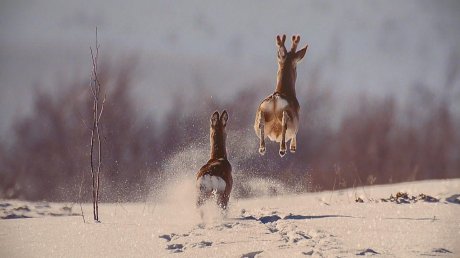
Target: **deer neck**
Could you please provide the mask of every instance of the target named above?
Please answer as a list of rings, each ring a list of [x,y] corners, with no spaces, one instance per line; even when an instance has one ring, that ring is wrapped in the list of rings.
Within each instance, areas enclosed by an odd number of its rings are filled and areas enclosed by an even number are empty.
[[[222,158],[226,159],[227,158],[226,147],[226,143],[225,138],[223,135],[219,135],[215,134],[217,135],[211,136],[210,140],[211,146],[211,150],[210,159],[217,159]]]
[[[280,93],[287,96],[295,96],[296,94],[295,89],[296,75],[296,71],[294,67],[289,66],[285,65],[283,66],[279,65],[277,75],[277,83],[275,92]]]

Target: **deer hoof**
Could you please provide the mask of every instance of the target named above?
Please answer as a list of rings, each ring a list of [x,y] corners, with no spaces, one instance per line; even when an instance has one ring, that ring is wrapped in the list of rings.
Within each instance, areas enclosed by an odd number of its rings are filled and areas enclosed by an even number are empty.
[[[291,153],[295,153],[296,151],[296,147],[290,147],[290,151]]]
[[[266,148],[264,147],[260,147],[259,149],[259,153],[262,155],[264,155],[266,150]]]
[[[285,156],[286,152],[286,150],[280,150],[279,153],[280,156],[283,157]]]

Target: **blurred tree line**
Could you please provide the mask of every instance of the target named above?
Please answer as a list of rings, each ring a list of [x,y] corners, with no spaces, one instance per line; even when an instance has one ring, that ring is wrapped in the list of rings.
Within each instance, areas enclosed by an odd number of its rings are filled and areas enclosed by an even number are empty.
[[[119,201],[138,200],[149,194],[153,188],[168,176],[162,166],[166,160],[189,146],[197,146],[209,150],[209,116],[215,110],[226,109],[230,115],[228,130],[228,153],[239,181],[254,178],[270,178],[281,182],[297,192],[343,188],[369,184],[381,184],[415,180],[460,177],[460,115],[452,113],[454,82],[447,80],[446,85],[441,92],[434,92],[422,85],[415,86],[409,100],[400,105],[393,96],[378,98],[363,95],[357,96],[338,119],[331,113],[336,103],[333,92],[317,87],[314,77],[309,83],[298,82],[297,89],[304,89],[298,97],[301,107],[301,125],[297,140],[297,153],[279,157],[277,144],[267,142],[267,154],[261,157],[257,152],[258,140],[253,130],[254,115],[259,102],[273,90],[268,86],[252,85],[230,99],[222,100],[204,97],[209,95],[199,91],[192,97],[177,94],[172,100],[174,105],[161,121],[146,117],[136,111],[136,103],[130,94],[133,72],[132,65],[110,66],[106,64],[101,67],[99,79],[108,92],[104,113],[101,120],[103,137],[103,160],[102,201]],[[0,197],[34,200],[75,201],[83,174],[89,180],[89,167],[90,123],[92,115],[92,105],[87,81],[59,88],[56,92],[35,92],[34,110],[28,117],[19,119],[14,125],[11,144],[0,144]],[[235,181],[235,191],[239,197],[250,196],[243,184]],[[89,200],[89,191],[85,191],[84,200]],[[189,168],[197,172],[198,168]]]

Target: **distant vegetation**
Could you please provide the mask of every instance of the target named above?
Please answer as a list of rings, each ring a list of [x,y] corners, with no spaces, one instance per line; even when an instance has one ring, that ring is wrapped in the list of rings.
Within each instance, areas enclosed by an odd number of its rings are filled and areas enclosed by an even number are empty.
[[[215,110],[226,109],[229,113],[228,142],[229,159],[233,165],[236,178],[234,187],[238,197],[250,196],[242,182],[254,178],[269,178],[285,184],[296,192],[343,188],[371,184],[380,184],[436,178],[460,177],[460,115],[452,113],[451,86],[435,93],[422,86],[416,87],[410,100],[401,106],[392,95],[381,99],[364,95],[356,96],[352,105],[345,110],[338,124],[331,112],[335,97],[333,91],[320,88],[313,82],[298,82],[297,88],[308,88],[304,95],[298,96],[301,106],[301,125],[297,140],[297,153],[279,157],[276,145],[267,143],[267,154],[263,156],[258,155],[258,141],[252,127],[258,101],[273,90],[254,85],[236,94],[234,98],[223,101],[216,99],[202,99],[199,92],[190,97],[178,93],[172,100],[175,104],[162,121],[136,112],[136,100],[130,95],[132,72],[132,65],[110,66],[106,64],[101,66],[99,78],[109,93],[101,122],[103,137],[103,175],[101,199],[105,201],[139,200],[169,176],[163,167],[164,163],[176,154],[192,146],[206,150],[206,161],[209,141],[209,115]],[[89,164],[90,124],[92,113],[91,99],[87,80],[62,87],[57,92],[35,92],[34,112],[28,116],[15,122],[10,146],[0,145],[0,197],[34,200],[75,201],[78,194],[78,186],[84,173],[89,181]],[[189,171],[198,171],[199,167],[190,164]],[[89,189],[85,193],[85,199],[89,200]]]

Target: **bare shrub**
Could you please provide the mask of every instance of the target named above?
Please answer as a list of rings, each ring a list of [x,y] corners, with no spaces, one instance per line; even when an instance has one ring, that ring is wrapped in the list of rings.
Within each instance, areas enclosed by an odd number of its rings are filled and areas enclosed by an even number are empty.
[[[320,87],[314,79],[306,85],[299,84],[300,118],[302,122],[297,139],[297,152],[280,159],[276,151],[268,151],[264,157],[257,154],[258,141],[252,129],[257,103],[253,100],[262,98],[261,92],[266,92],[266,85],[255,84],[227,99],[212,98],[205,89],[198,90],[192,97],[177,93],[172,100],[174,104],[157,126],[154,118],[147,118],[137,112],[135,100],[130,95],[133,62],[127,61],[119,66],[101,65],[99,79],[107,88],[107,99],[101,123],[101,130],[105,146],[102,201],[119,201],[138,200],[148,194],[152,188],[170,176],[162,167],[168,159],[189,149],[208,149],[208,113],[226,107],[232,121],[228,128],[228,155],[234,169],[235,181],[234,188],[240,198],[251,196],[246,184],[238,183],[253,181],[258,178],[280,183],[287,192],[298,192],[350,187],[368,184],[379,184],[435,178],[460,177],[460,116],[451,110],[455,102],[443,96],[450,96],[449,87],[436,93],[419,84],[411,95],[411,99],[400,105],[393,96],[380,98],[363,95],[356,97],[355,106],[348,106],[340,119],[331,115],[335,110],[335,97],[333,93]],[[31,115],[16,122],[10,145],[0,148],[0,190],[2,197],[13,198],[59,200],[74,200],[81,171],[87,169],[89,142],[88,138],[89,122],[92,116],[91,104],[88,99],[87,80],[61,87],[55,92],[36,92],[34,110]],[[186,164],[189,171],[198,171],[192,164]],[[87,190],[84,195],[87,201],[91,197]],[[267,144],[267,148],[277,148],[276,144]]]
[[[4,169],[1,174],[5,176],[10,175],[11,179],[2,182],[2,195],[9,198],[18,198],[34,200],[73,200],[77,193],[76,185],[79,185],[79,180],[82,170],[86,171],[90,153],[88,152],[90,143],[88,139],[93,113],[86,81],[82,81],[61,87],[55,92],[36,92],[35,97],[34,111],[27,117],[16,122],[14,126],[13,144],[9,150],[4,156]],[[112,139],[106,144],[106,151],[103,158],[106,171],[103,176],[106,183],[101,190],[107,192],[102,200],[115,200],[126,199],[147,192],[145,180],[159,158],[154,154],[157,148],[155,134],[155,127],[152,121],[145,121],[136,113],[128,88],[130,84],[132,63],[126,63],[118,67],[110,67],[102,64],[99,74],[101,85],[107,85],[107,105],[104,115],[101,120],[101,128],[103,139],[108,138]],[[84,191],[84,197],[88,199],[88,192]],[[4,182],[9,182],[7,186]]]

